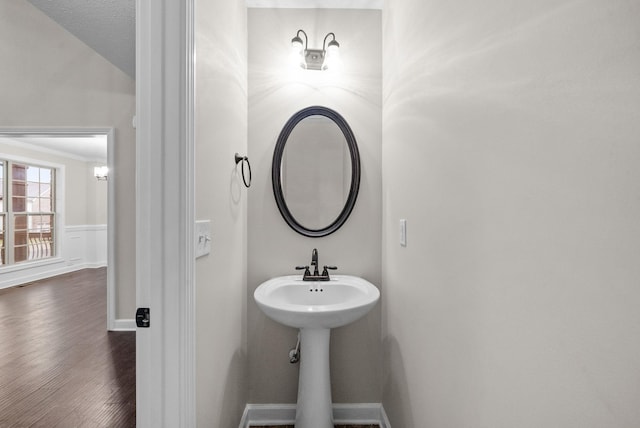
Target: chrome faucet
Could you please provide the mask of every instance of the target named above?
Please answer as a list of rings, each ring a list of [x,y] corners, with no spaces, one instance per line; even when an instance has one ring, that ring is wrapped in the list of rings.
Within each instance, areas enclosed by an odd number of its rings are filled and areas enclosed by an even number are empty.
[[[312,255],[311,266],[314,266],[314,271],[312,275],[309,269],[309,266],[296,266],[296,270],[304,270],[303,279],[305,281],[329,281],[330,277],[328,271],[337,269],[337,266],[324,266],[322,273],[319,272],[318,265],[318,251],[314,248],[312,251]]]

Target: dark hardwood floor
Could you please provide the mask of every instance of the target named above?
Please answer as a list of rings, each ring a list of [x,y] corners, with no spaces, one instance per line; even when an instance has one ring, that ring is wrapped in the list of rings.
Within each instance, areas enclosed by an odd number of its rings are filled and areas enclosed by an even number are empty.
[[[107,332],[106,327],[106,268],[84,270],[33,283],[25,286],[0,290],[0,428],[23,427],[71,428],[78,427],[135,427],[135,332]]]

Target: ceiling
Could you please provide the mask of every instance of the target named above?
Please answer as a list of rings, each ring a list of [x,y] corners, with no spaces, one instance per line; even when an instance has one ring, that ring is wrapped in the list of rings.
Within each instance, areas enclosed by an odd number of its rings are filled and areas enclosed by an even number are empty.
[[[135,0],[27,0],[64,28],[132,78],[135,78]]]
[[[135,0],[27,0],[64,28],[135,80]],[[247,7],[262,8],[336,8],[359,9],[381,9],[383,0],[246,0]]]
[[[135,79],[135,0],[26,0],[132,78]],[[95,137],[54,138],[42,137],[20,137],[19,144],[27,144],[40,151],[54,154],[65,155],[88,161],[106,162],[107,154],[106,138]],[[318,8],[381,9],[383,0],[245,0],[248,8]],[[0,142],[8,144],[17,143],[16,138],[0,138]]]
[[[0,136],[0,143],[5,144],[18,146],[24,149],[29,149],[48,154],[67,157],[78,160],[90,162],[107,163],[107,135],[83,136],[28,136]]]

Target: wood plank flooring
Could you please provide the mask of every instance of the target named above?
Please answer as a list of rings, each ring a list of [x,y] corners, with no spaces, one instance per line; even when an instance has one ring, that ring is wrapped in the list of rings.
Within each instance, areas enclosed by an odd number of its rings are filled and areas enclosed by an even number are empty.
[[[49,428],[102,427],[135,427],[135,332],[106,332],[106,268],[81,270],[24,286],[0,290],[0,428],[45,427]]]

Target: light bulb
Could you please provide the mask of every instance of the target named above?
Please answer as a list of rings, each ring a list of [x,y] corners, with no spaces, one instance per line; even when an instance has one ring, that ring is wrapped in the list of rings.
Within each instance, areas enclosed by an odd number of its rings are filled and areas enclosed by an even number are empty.
[[[306,63],[303,50],[299,50],[295,48],[292,47],[289,57],[289,63],[294,67],[299,67],[306,68]]]
[[[341,63],[340,59],[339,44],[334,40],[329,43],[325,54],[325,58],[322,67],[323,70],[340,68]]]
[[[299,54],[303,49],[303,43],[301,39],[301,38],[296,36],[296,37],[293,38],[291,42],[292,50]]]

